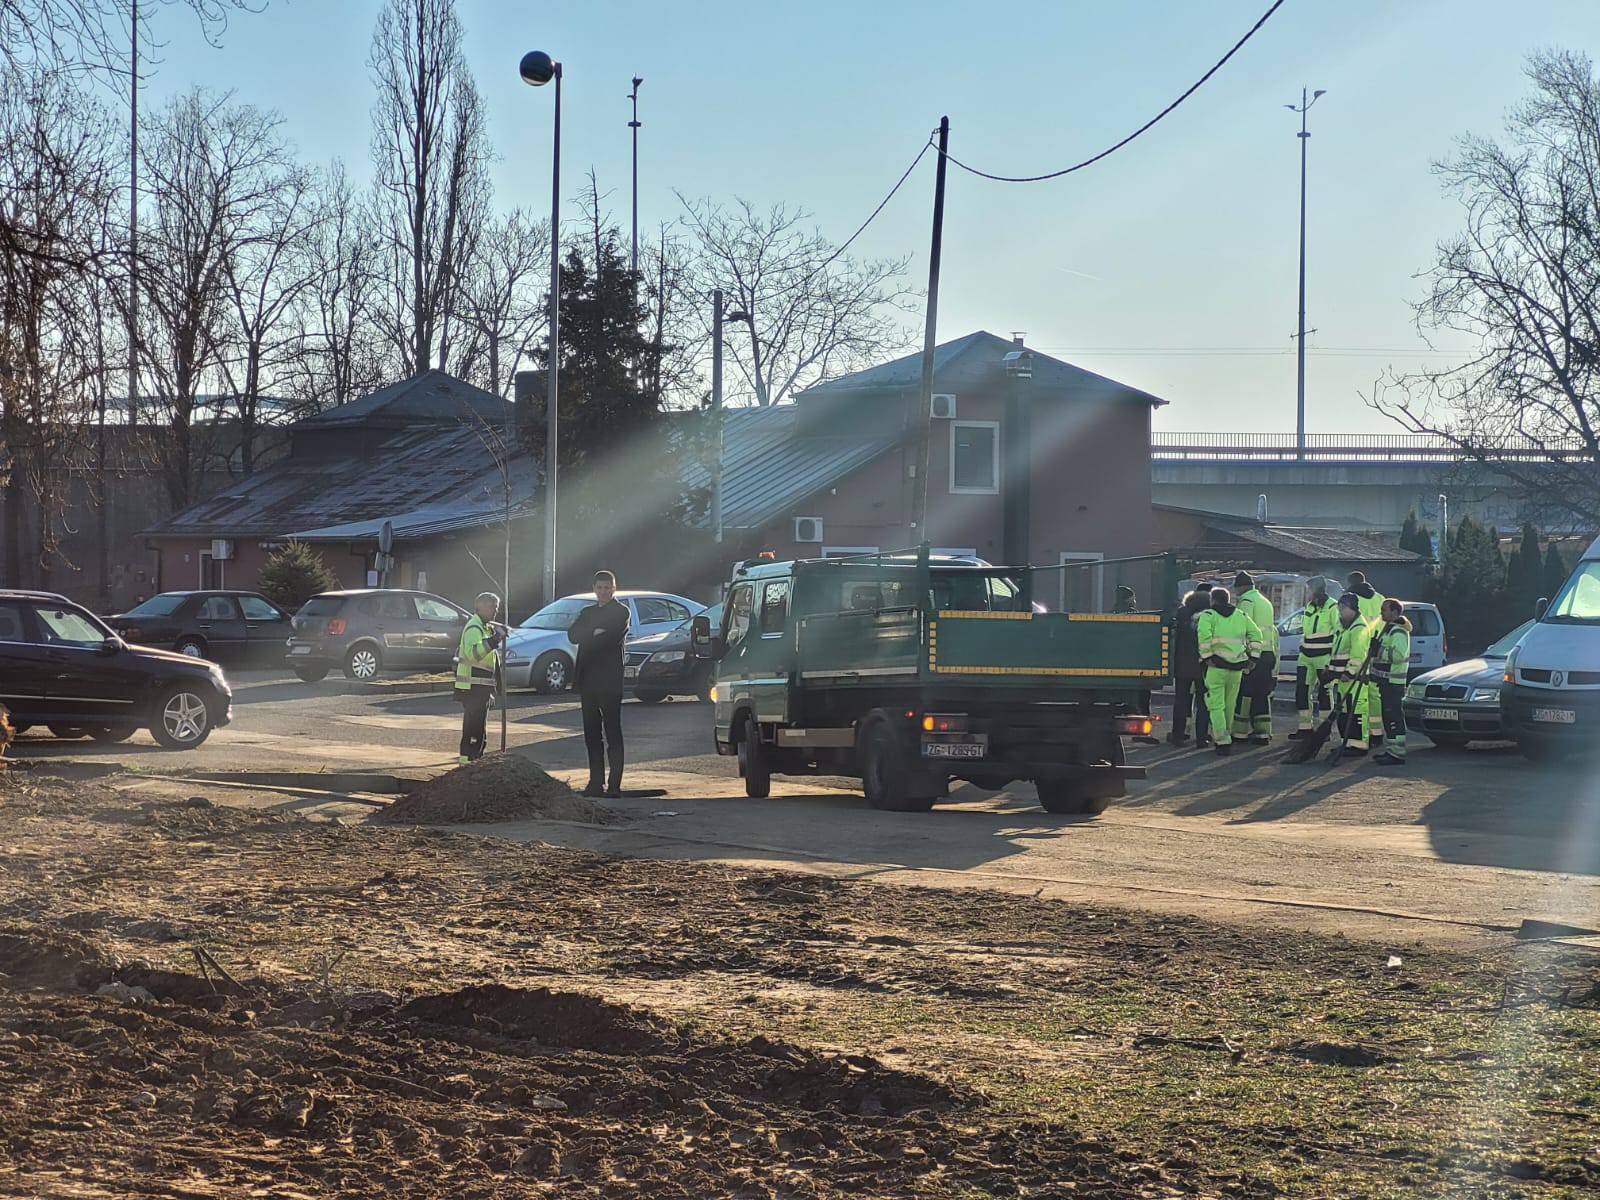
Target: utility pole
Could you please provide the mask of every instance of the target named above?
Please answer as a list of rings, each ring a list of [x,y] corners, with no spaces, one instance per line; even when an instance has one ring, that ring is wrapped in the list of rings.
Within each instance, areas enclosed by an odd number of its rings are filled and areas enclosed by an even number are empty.
[[[638,120],[638,90],[643,81],[642,77],[634,76],[632,80],[632,90],[630,96],[632,103],[632,119],[629,124],[632,134],[632,243],[631,268],[636,277],[639,271],[638,248],[638,133],[642,123]]]
[[[1323,89],[1316,90],[1308,99],[1307,89],[1303,88],[1301,105],[1297,106],[1290,104],[1284,106],[1302,116],[1302,127],[1299,133],[1301,166],[1300,177],[1299,269],[1297,355],[1297,459],[1304,461],[1306,454],[1306,410],[1305,389],[1306,367],[1306,232],[1307,150],[1310,135],[1307,126],[1307,113],[1316,100],[1326,93]]]
[[[720,544],[724,539],[722,502],[724,434],[723,425],[723,342],[724,296],[721,288],[715,288],[713,294],[712,379],[711,384],[715,447],[715,456],[712,474],[712,515],[715,542]]]
[[[947,157],[950,123],[947,115],[939,121],[938,148],[924,339],[922,354],[918,425],[916,432],[918,447],[917,460],[914,467],[911,531],[910,545],[930,541],[926,519],[932,408],[932,396],[945,193]]]
[[[129,282],[128,357],[128,416],[130,437],[135,433],[138,414],[138,368],[137,353],[138,331],[138,113],[139,67],[138,53],[139,11],[138,0],[132,0],[130,21],[131,47],[130,93],[131,97],[130,114]]]

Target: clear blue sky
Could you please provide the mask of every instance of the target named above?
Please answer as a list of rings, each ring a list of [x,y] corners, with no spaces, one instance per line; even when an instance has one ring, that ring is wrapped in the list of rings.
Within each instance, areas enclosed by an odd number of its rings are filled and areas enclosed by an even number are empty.
[[[1309,423],[1314,432],[1393,428],[1357,397],[1386,367],[1423,361],[1390,351],[1422,349],[1408,314],[1436,241],[1460,224],[1455,204],[1440,196],[1429,167],[1462,131],[1497,132],[1505,110],[1524,94],[1523,57],[1537,47],[1600,48],[1600,3],[1579,0],[1289,0],[1237,57],[1169,119],[1103,164],[1051,184],[1000,185],[951,170],[939,331],[941,341],[980,328],[1026,331],[1029,344],[1168,398],[1160,429],[1294,429],[1298,118],[1282,108],[1307,86],[1329,90],[1312,112],[1309,317]],[[1269,0],[810,0],[805,5],[758,0],[459,0],[471,62],[488,103],[499,202],[547,206],[551,92],[521,85],[515,69],[524,49],[545,48],[565,63],[563,172],[573,198],[592,163],[619,225],[628,222],[628,79],[641,74],[641,225],[678,216],[673,192],[803,205],[836,240],[849,235],[900,173],[943,113],[952,118],[952,153],[995,172],[1033,174],[1083,158],[1142,123],[1197,78],[1265,9]],[[155,100],[199,82],[284,114],[288,134],[308,160],[344,159],[357,179],[367,177],[371,87],[366,61],[378,0],[271,0],[262,14],[236,16],[219,50],[207,47],[183,12],[162,10],[157,31],[168,42],[149,88]],[[857,245],[867,254],[912,255],[912,279],[925,282],[932,155]],[[1198,347],[1270,351],[1192,356],[1170,352]]]

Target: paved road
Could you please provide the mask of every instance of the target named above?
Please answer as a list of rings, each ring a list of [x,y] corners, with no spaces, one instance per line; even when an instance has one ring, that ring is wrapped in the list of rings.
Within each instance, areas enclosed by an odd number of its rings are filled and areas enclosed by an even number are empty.
[[[930,815],[876,813],[843,784],[805,779],[779,781],[771,802],[746,801],[731,762],[711,752],[708,705],[676,700],[660,706],[626,705],[631,786],[660,786],[667,798],[623,803],[635,821],[603,830],[543,823],[494,828],[492,832],[638,854],[778,864],[839,874],[943,885],[974,885],[1406,938],[1471,938],[1532,916],[1600,928],[1600,773],[1593,768],[1535,769],[1509,749],[1438,750],[1421,738],[1404,773],[1367,764],[1293,767],[1278,762],[1279,748],[1219,759],[1211,754],[1139,747],[1131,758],[1151,766],[1151,778],[1103,817],[1088,820],[1048,816],[1038,809],[1027,784],[993,793],[965,785]],[[27,736],[17,746],[18,757],[65,757],[118,763],[143,770],[376,770],[423,774],[453,764],[460,712],[446,693],[418,694],[329,680],[315,686],[262,673],[236,678],[236,721],[196,752],[162,752],[145,733],[118,747]],[[508,711],[509,744],[565,778],[582,781],[585,763],[576,701],[513,695]],[[280,796],[270,802],[307,808],[311,803]]]

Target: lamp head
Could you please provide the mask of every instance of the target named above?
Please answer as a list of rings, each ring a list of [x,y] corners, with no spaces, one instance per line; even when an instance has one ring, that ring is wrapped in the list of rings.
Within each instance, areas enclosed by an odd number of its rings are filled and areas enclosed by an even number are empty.
[[[1318,89],[1313,92],[1313,100],[1327,93],[1325,89]]]
[[[556,76],[559,67],[548,53],[536,50],[526,53],[521,59],[519,72],[524,82],[534,86],[543,86]]]
[[[632,78],[632,85],[635,91],[645,80],[641,77],[636,76]]]

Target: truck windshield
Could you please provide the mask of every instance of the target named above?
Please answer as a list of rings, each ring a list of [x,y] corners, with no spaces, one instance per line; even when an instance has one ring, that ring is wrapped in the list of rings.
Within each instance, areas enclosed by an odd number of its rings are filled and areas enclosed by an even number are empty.
[[[1600,625],[1600,561],[1584,561],[1577,569],[1552,601],[1543,619],[1547,623]]]

